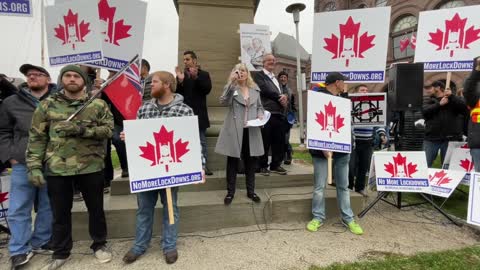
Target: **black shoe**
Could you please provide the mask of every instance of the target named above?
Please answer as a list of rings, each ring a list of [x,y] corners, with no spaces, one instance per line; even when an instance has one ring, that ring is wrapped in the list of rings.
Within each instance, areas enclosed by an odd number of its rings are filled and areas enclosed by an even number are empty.
[[[173,250],[173,251],[166,252],[165,255],[165,260],[167,264],[172,264],[176,262],[178,258],[178,254],[177,250]]]
[[[265,176],[269,176],[270,175],[270,171],[266,168],[260,168],[260,169],[259,173]]]
[[[208,167],[206,167],[205,170],[205,174],[209,176],[213,175],[213,172],[208,169]]]
[[[128,169],[126,170],[122,170],[121,177],[124,178],[128,178],[129,176],[129,174]]]
[[[32,258],[34,254],[31,252],[27,252],[29,253],[15,255],[10,258],[11,262],[11,269],[19,269],[17,268],[28,263],[31,258]]]
[[[275,168],[270,168],[270,171],[274,173],[276,173],[282,175],[286,175],[287,173],[287,171],[283,168],[280,166],[279,166]]]
[[[252,194],[248,194],[247,197],[251,199],[252,201],[256,203],[260,203],[261,201],[260,197],[257,194],[253,193]]]
[[[291,165],[292,161],[291,159],[286,159],[284,162],[285,165]]]
[[[229,194],[228,193],[224,199],[224,204],[226,205],[230,205],[233,200],[234,196],[235,195]]]

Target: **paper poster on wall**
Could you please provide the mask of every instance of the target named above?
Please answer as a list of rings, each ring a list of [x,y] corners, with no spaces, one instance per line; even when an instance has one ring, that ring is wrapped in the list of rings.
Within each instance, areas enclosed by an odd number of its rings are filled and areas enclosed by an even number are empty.
[[[241,58],[241,62],[245,64],[250,71],[257,70],[261,70],[263,67],[263,57],[264,55],[272,52],[270,39],[271,35],[270,31],[269,26],[265,25],[249,24],[240,24],[240,36]]]

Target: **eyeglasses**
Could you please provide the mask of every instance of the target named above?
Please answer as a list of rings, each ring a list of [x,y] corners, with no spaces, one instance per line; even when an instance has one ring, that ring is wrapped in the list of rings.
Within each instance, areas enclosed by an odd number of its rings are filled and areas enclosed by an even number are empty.
[[[38,73],[34,72],[30,72],[32,73],[28,73],[25,75],[27,78],[32,76],[35,77],[40,77],[45,76],[43,77],[48,77],[46,74],[37,72]]]

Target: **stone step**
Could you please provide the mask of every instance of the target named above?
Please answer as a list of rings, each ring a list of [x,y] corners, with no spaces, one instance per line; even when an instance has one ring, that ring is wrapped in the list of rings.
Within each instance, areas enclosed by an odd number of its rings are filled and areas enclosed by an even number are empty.
[[[225,206],[223,202],[225,191],[186,192],[179,194],[178,203],[180,214],[179,233],[187,233],[216,230],[226,228],[249,226],[257,224],[293,222],[307,222],[311,217],[312,187],[289,187],[285,188],[259,189],[255,190],[262,200],[261,204],[253,204],[246,196],[245,190],[238,190],[231,206]],[[104,203],[108,229],[108,238],[123,238],[135,236],[135,228],[137,204],[135,195],[112,196],[106,195]],[[83,202],[75,202],[72,210],[73,226],[73,235],[75,240],[86,240],[90,239],[88,232],[88,213]],[[335,188],[328,186],[325,193],[327,217],[339,219]],[[155,212],[154,235],[160,235],[162,225],[162,206],[159,199]],[[361,195],[351,192],[351,203],[354,213],[358,213],[363,207],[365,200]]]
[[[256,173],[256,187],[261,189],[268,188],[293,187],[306,186],[313,186],[313,167],[297,163],[292,164],[294,165],[284,166],[288,173],[285,177],[285,175],[272,174],[269,176],[264,176]],[[198,191],[225,190],[226,188],[226,171],[213,171],[214,175],[208,176],[205,184],[201,185],[191,185],[183,186],[180,190],[181,192]],[[130,194],[129,179],[120,177],[111,182],[111,195],[114,196]],[[241,189],[245,189],[245,177],[242,173],[237,176],[237,187]]]

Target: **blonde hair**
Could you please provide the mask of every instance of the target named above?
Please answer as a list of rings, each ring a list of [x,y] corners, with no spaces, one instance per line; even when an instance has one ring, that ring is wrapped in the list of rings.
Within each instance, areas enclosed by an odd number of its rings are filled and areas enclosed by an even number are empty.
[[[152,73],[152,79],[155,75],[161,82],[165,84],[169,84],[170,88],[173,94],[176,90],[176,80],[172,73],[171,73],[167,71],[157,71]]]
[[[232,70],[233,73],[236,70],[244,70],[247,74],[246,86],[249,88],[257,88],[257,86],[253,80],[251,74],[248,69],[246,65],[243,63],[238,63],[240,64],[236,64]],[[228,83],[230,84],[237,85],[239,84],[235,81],[233,81],[229,76]]]

